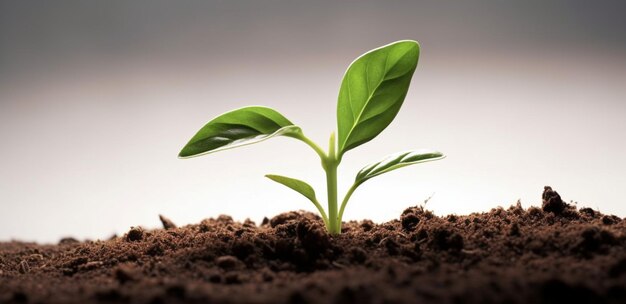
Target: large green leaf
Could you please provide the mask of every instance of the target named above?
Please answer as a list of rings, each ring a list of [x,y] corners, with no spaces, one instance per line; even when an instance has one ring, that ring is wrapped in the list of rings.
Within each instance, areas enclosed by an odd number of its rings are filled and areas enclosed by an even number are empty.
[[[360,184],[371,178],[390,171],[403,167],[424,162],[438,160],[446,157],[441,153],[436,151],[426,150],[419,150],[415,151],[412,151],[397,153],[385,157],[382,161],[371,164],[365,167],[358,172],[355,180],[355,184]]]
[[[371,140],[386,128],[396,116],[403,102],[408,90],[412,76],[416,68],[419,55],[419,44],[415,41],[404,40],[396,42],[371,51],[357,58],[346,71],[340,89],[337,110],[338,130],[339,140],[338,144],[340,157],[347,151]]]
[[[296,137],[301,131],[300,128],[296,126],[281,114],[271,108],[256,106],[250,106],[228,112],[217,117],[209,122],[197,132],[179,153],[179,157],[184,158],[205,154],[259,142],[280,135]]]
[[[283,176],[277,175],[267,174],[266,177],[291,189],[301,194],[310,200],[316,207],[320,213],[326,224],[328,219],[324,210],[319,203],[316,197],[314,189],[309,185],[305,182],[300,180]]]

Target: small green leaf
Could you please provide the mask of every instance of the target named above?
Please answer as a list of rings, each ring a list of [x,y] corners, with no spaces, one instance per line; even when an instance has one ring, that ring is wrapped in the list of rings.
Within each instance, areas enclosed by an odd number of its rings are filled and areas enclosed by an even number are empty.
[[[180,152],[178,157],[185,158],[215,152],[255,143],[280,135],[295,137],[299,135],[301,131],[299,127],[295,125],[278,112],[270,108],[257,106],[252,106],[230,111],[215,118],[209,122],[196,133]]]
[[[305,182],[300,180],[283,176],[277,175],[267,174],[266,177],[291,189],[301,194],[310,200],[316,207],[322,216],[326,224],[328,219],[324,210],[319,203],[316,198],[315,192],[313,188]]]
[[[403,167],[424,162],[438,160],[446,157],[442,153],[430,150],[417,150],[415,151],[411,151],[396,153],[385,157],[382,161],[371,164],[365,167],[358,172],[355,181],[348,191],[342,202],[339,212],[338,218],[341,219],[350,198],[356,189],[364,182],[371,178],[390,171]]]
[[[404,40],[396,42],[371,51],[357,58],[346,71],[340,89],[337,110],[338,130],[339,140],[338,144],[340,157],[345,152],[373,139],[387,127],[395,117],[399,110],[408,91],[412,76],[416,68],[419,56],[419,44],[415,41]]]
[[[305,182],[300,180],[282,176],[278,175],[267,174],[266,177],[291,189],[298,192],[312,201],[317,201],[314,189],[309,185]]]
[[[438,160],[446,157],[441,153],[436,151],[426,150],[418,150],[416,151],[412,151],[397,153],[385,157],[382,161],[371,164],[365,167],[358,172],[355,180],[355,184],[360,184],[371,178],[390,171],[403,167],[424,162]]]

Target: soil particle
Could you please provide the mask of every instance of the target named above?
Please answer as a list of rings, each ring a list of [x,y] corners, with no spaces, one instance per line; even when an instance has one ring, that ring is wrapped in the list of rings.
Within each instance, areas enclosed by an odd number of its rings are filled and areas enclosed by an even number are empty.
[[[59,245],[66,245],[79,243],[79,241],[74,238],[68,237],[64,238],[63,238],[59,241]]]
[[[370,220],[363,220],[360,225],[360,226],[364,232],[368,232],[368,231],[372,230],[372,228],[376,225]]]
[[[367,257],[367,252],[361,248],[355,247],[350,249],[350,258],[357,263],[363,263],[366,261]]]
[[[247,239],[237,239],[233,241],[232,250],[233,254],[238,258],[240,259],[244,259],[248,257],[253,254],[254,254],[255,250],[255,247],[253,242]]]
[[[589,208],[583,208],[579,210],[580,213],[584,215],[591,216],[589,217],[594,217],[596,213],[593,209]]]
[[[164,230],[174,229],[178,227],[170,220],[170,219],[163,216],[164,215],[159,215],[159,218],[162,224]]]
[[[387,237],[383,239],[378,243],[382,246],[381,247],[385,248],[388,254],[392,256],[400,254],[399,253],[400,249],[400,245],[391,237]]]
[[[407,214],[405,214],[401,216],[401,221],[403,229],[407,231],[411,231],[419,224],[420,220],[415,214],[411,213]]]
[[[559,194],[555,191],[549,186],[545,186],[544,191],[542,195],[543,205],[542,204],[543,211],[550,212],[556,214],[560,214],[565,210],[566,204],[562,200]]]
[[[329,236],[324,226],[322,226],[319,222],[308,220],[304,220],[297,223],[296,231],[298,239],[306,251],[314,255],[328,248],[330,243]]]
[[[432,231],[432,238],[430,242],[431,246],[440,250],[444,250],[459,251],[463,248],[463,237],[459,234],[450,230],[443,228],[437,228]]]
[[[103,262],[99,261],[91,261],[79,266],[78,269],[80,271],[88,271],[96,269],[103,266],[104,264]]]
[[[24,260],[20,262],[18,268],[19,273],[24,274],[30,272],[30,267],[27,261]]]
[[[409,207],[395,220],[380,224],[367,220],[344,223],[344,233],[334,236],[328,235],[319,216],[305,212],[290,212],[266,219],[258,226],[251,221],[237,222],[228,216],[207,219],[198,224],[175,228],[151,230],[132,228],[124,237],[94,242],[61,242],[58,246],[15,242],[0,243],[0,303],[295,303],[626,303],[626,220],[586,208],[576,211],[574,206],[555,207],[556,191],[550,190],[543,208],[522,209],[521,203],[506,209],[495,208],[489,212],[439,217],[421,207]]]
[[[131,227],[131,228],[127,234],[126,236],[126,240],[131,242],[135,242],[140,241],[142,240],[144,236],[144,232],[142,228],[140,227]]]
[[[621,221],[622,220],[618,217],[613,215],[606,215],[601,218],[602,223],[606,225],[612,225]]]
[[[290,221],[292,221],[298,219],[300,214],[297,212],[287,212],[289,213],[284,213],[274,217],[269,221],[270,227],[275,228],[279,225],[284,224]]]
[[[217,266],[225,270],[231,270],[237,268],[241,263],[236,257],[232,256],[221,256],[216,259],[215,262]]]
[[[521,235],[519,225],[516,223],[511,224],[511,225],[509,229],[509,235],[512,236],[519,236]]]
[[[269,218],[265,217],[262,219],[261,226],[265,226],[269,224]]]

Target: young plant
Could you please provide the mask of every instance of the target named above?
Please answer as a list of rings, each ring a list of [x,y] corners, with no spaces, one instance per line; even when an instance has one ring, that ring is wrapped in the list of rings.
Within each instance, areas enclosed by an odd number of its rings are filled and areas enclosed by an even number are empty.
[[[337,107],[338,138],[336,143],[335,133],[331,133],[329,147],[327,152],[305,136],[301,128],[271,108],[256,106],[246,107],[222,114],[210,121],[195,134],[179,154],[182,159],[260,142],[276,136],[284,136],[294,138],[303,142],[312,148],[319,156],[327,178],[328,214],[320,204],[312,187],[303,181],[279,175],[265,175],[270,179],[298,192],[310,200],[318,210],[330,234],[340,234],[343,214],[350,197],[359,186],[371,178],[405,166],[444,158],[443,153],[427,150],[408,151],[391,155],[378,162],[368,165],[358,172],[354,181],[339,206],[337,188],[337,170],[345,153],[373,139],[385,129],[396,116],[406,96],[412,76],[416,68],[419,55],[419,44],[415,41],[403,40],[369,51],[355,60],[347,69],[340,88]]]

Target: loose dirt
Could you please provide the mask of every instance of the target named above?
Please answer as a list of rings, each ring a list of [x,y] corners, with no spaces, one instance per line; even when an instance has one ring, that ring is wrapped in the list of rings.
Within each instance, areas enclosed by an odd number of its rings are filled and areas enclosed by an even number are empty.
[[[165,229],[151,230],[132,228],[123,236],[104,241],[84,242],[64,238],[57,246],[15,242],[0,243],[0,303],[361,303],[626,303],[626,220],[585,208],[579,210],[562,201],[558,193],[546,186],[543,207],[524,209],[519,205],[463,216],[452,215],[439,217],[420,207],[407,208],[397,220],[377,225],[368,220],[345,223],[342,235],[328,236],[319,217],[308,212],[288,212],[266,220],[258,225],[251,221],[239,223],[226,216],[205,220],[198,224],[178,227],[165,217],[161,217]]]

